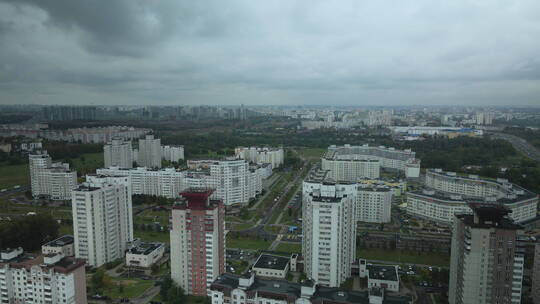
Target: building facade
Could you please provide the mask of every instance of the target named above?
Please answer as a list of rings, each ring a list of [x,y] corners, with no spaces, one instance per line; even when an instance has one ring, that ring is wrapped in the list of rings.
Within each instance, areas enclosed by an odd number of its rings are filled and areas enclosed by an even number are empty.
[[[254,197],[262,192],[262,169],[250,170],[248,163],[244,160],[214,160],[208,162],[208,167],[202,169],[190,171],[180,171],[173,168],[167,168],[155,170],[142,167],[131,169],[123,169],[116,167],[97,169],[96,172],[101,175],[113,175],[130,176],[133,194],[141,194],[163,196],[170,198],[175,198],[179,197],[179,193],[190,187],[203,188],[212,188],[217,190],[212,195],[213,199],[222,200],[225,205],[248,203],[250,199]]]
[[[356,244],[356,183],[345,184],[325,183],[318,185],[304,182],[303,189],[303,225],[302,253],[304,258],[304,269],[308,277],[322,286],[337,287],[351,276],[351,266],[355,258]]]
[[[373,223],[387,223],[391,221],[391,209],[393,192],[387,187],[360,187],[359,185],[357,192],[357,220],[359,221]]]
[[[137,163],[139,166],[151,168],[161,168],[162,164],[161,163],[162,157],[161,152],[161,140],[156,138],[152,135],[146,135],[144,139],[139,139],[139,143],[137,159]]]
[[[165,146],[161,146],[161,149],[162,159],[167,161],[174,162],[179,162],[180,160],[184,160],[184,146],[180,146],[164,145]]]
[[[133,153],[132,148],[131,141],[125,141],[120,138],[114,138],[112,141],[104,145],[104,166],[107,168],[111,167],[128,168],[133,168]]]
[[[160,260],[163,256],[165,252],[165,243],[152,243],[140,242],[135,246],[127,250],[125,258],[126,262],[126,266],[130,266],[144,268],[149,268]]]
[[[532,293],[533,303],[540,303],[540,241],[538,241],[535,245],[534,261],[532,273],[532,285],[531,289]]]
[[[51,158],[46,151],[38,151],[29,155],[29,166],[31,182],[31,190],[34,198],[43,197],[54,200],[67,200],[71,199],[71,191],[77,186],[77,174],[69,169],[69,164],[65,163],[53,163]]]
[[[86,259],[89,265],[96,267],[123,257],[127,248],[127,244],[133,240],[133,226],[131,192],[129,177],[121,176],[114,177],[94,176],[87,176],[87,181],[73,191],[72,202],[73,223],[75,242],[75,257]]]
[[[346,175],[348,181],[356,181],[359,177],[374,178],[379,178],[379,172],[375,173],[376,165],[372,164],[373,168],[364,169],[360,164],[370,161],[374,162],[378,162],[378,167],[381,168],[400,171],[404,173],[406,177],[419,177],[420,173],[420,160],[415,157],[415,152],[408,150],[399,150],[382,146],[374,147],[368,145],[356,146],[352,146],[347,144],[343,146],[337,146],[333,145],[329,147],[327,152],[322,159],[322,166],[323,170],[361,170],[354,174]],[[337,175],[333,178],[340,180],[341,175]],[[355,165],[356,161],[361,163]]]
[[[182,193],[184,201],[174,206],[171,212],[171,228],[170,233],[171,255],[171,277],[188,295],[206,296],[209,294],[208,288],[212,282],[225,272],[225,212],[223,202],[209,199],[213,190],[201,189],[190,189]]]
[[[60,237],[43,245],[41,250],[43,255],[54,254],[62,254],[65,256],[75,256],[74,241],[74,237],[71,235],[64,235]]]
[[[510,183],[504,179],[482,179],[475,175],[461,176],[454,172],[446,172],[439,169],[427,169],[425,183],[426,189],[418,191],[408,192],[407,197],[407,210],[409,214],[445,224],[451,224],[454,214],[462,212],[472,212],[468,206],[468,202],[481,202],[504,206],[512,211],[509,216],[518,223],[524,222],[535,218],[539,199],[537,195],[517,185]]]
[[[493,303],[521,303],[521,293],[524,268],[524,244],[520,241],[521,227],[508,217],[508,210],[500,206],[495,206],[488,204],[470,204],[474,214],[466,214],[456,215],[453,229],[450,271],[449,304],[472,303],[484,304]]]
[[[1,252],[0,261],[0,303],[50,304],[59,303],[76,304],[86,304],[86,286],[85,261],[71,257],[66,257],[62,254],[35,255],[24,253],[22,248],[10,249]]]
[[[283,148],[259,147],[236,147],[235,150],[235,156],[238,158],[247,160],[248,162],[252,162],[258,164],[271,164],[273,169],[275,169],[282,166],[284,162],[284,152]]]

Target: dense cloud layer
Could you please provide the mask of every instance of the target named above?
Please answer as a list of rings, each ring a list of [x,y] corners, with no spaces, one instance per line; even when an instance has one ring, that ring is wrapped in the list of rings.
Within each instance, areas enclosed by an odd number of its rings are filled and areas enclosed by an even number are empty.
[[[345,104],[365,105],[424,104],[539,105],[540,99],[540,2],[535,0],[507,1],[393,1],[249,1],[117,0],[0,0],[0,103],[147,104]]]

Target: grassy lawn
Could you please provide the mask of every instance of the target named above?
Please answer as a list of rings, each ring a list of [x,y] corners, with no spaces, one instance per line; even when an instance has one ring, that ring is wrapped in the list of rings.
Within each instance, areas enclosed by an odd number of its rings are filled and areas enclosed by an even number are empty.
[[[422,264],[447,267],[449,266],[450,256],[433,253],[426,253],[410,252],[394,250],[381,249],[377,248],[365,249],[357,249],[356,253],[358,257],[374,260],[379,260],[400,263],[405,263]]]
[[[51,215],[55,219],[72,219],[71,211],[71,207],[61,206],[62,207],[45,206],[37,205],[17,204],[7,200],[8,199],[0,199],[0,213],[9,214],[15,214],[19,215],[28,213],[29,212],[35,212],[39,214],[47,214]]]
[[[60,225],[59,231],[59,235],[73,235],[73,227],[70,225]]]
[[[26,185],[30,183],[28,164],[23,164],[25,165],[20,165],[0,166],[0,189],[10,188],[16,185]]]
[[[169,233],[168,231],[162,232],[144,231],[140,230],[134,230],[134,237],[139,238],[144,241],[155,242],[169,243],[170,241]]]
[[[84,154],[80,157],[71,159],[72,163],[72,167],[80,173],[86,174],[87,173],[95,172],[96,169],[103,167],[104,164],[103,153],[99,152],[97,153],[88,153]]]
[[[278,244],[275,251],[282,252],[297,253],[301,253],[302,251],[302,245],[300,244],[284,243],[282,242]]]
[[[234,224],[233,229],[236,230],[245,230],[250,228],[254,226],[254,224],[250,223],[240,223],[238,224]]]
[[[277,234],[280,232],[282,228],[279,226],[271,226],[267,225],[264,227],[265,231],[272,233]]]
[[[320,148],[303,148],[297,150],[301,155],[307,158],[320,158],[327,150],[328,149]]]
[[[134,218],[134,222],[138,224],[151,224],[155,222],[159,222],[162,226],[168,226],[169,224],[169,213],[164,211],[156,211],[146,210],[141,213],[135,216]]]
[[[154,285],[154,281],[147,280],[131,279],[127,279],[115,278],[111,280],[113,286],[104,289],[104,295],[108,296],[112,298],[135,298],[143,294],[146,290],[150,288]],[[118,286],[123,285],[123,290]]]
[[[271,245],[272,241],[268,240],[269,241],[266,241],[262,239],[258,239],[242,237],[234,238],[229,237],[230,234],[227,235],[226,246],[228,248],[239,248],[243,249],[262,250],[266,250]]]

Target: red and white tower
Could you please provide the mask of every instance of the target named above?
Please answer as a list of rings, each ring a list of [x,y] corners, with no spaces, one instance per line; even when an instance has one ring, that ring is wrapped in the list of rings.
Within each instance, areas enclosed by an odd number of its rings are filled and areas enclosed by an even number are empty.
[[[201,296],[208,295],[207,289],[214,280],[225,271],[225,212],[223,202],[219,200],[209,200],[214,190],[191,188],[181,193],[183,200],[172,207],[170,238],[171,250],[171,277],[187,294]]]

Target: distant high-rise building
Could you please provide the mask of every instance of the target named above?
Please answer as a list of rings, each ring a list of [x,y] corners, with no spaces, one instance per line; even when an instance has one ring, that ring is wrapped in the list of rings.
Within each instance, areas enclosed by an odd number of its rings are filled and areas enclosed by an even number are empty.
[[[53,163],[46,151],[37,151],[29,155],[29,166],[31,182],[31,189],[33,197],[45,197],[54,200],[67,200],[71,199],[71,191],[77,186],[77,174],[69,169],[69,164],[65,163]]]
[[[160,139],[155,139],[153,135],[146,135],[145,139],[139,139],[139,143],[137,163],[140,166],[152,168],[161,168],[161,162],[162,158],[161,151],[161,143]]]
[[[302,251],[304,258],[304,269],[308,277],[323,286],[338,287],[351,275],[351,266],[355,258],[356,248],[356,197],[357,191],[355,183],[341,184],[335,184],[327,182],[318,185],[304,181],[303,190],[303,228]]]
[[[43,108],[43,118],[48,121],[57,121],[80,120],[96,120],[98,116],[97,114],[98,110],[96,107],[90,106],[47,106]]]
[[[363,186],[365,187],[358,187],[357,202],[357,221],[376,223],[387,223],[391,221],[391,214],[392,192],[389,187],[375,187],[373,186],[369,187]]]
[[[163,145],[165,146],[161,146],[162,159],[167,161],[174,162],[179,162],[179,161],[184,159],[184,146]]]
[[[535,244],[534,263],[534,264],[532,272],[532,285],[531,292],[532,290],[533,303],[540,303],[540,241],[536,241],[538,242]]]
[[[128,243],[133,240],[132,200],[129,177],[123,176],[87,176],[87,181],[73,191],[72,204],[73,221],[75,244],[75,257],[86,259],[89,265],[96,267],[123,257]]]
[[[450,273],[449,304],[460,304],[473,303],[482,304],[499,303],[503,304],[520,303],[524,265],[524,248],[519,236],[522,232],[522,227],[514,223],[507,215],[509,211],[503,207],[490,204],[470,204],[474,214],[464,214],[456,215],[453,230],[452,239]]]
[[[284,161],[284,152],[283,148],[253,147],[248,148],[244,147],[235,147],[235,153],[236,157],[258,164],[263,164],[268,163],[272,165],[272,169],[275,169],[283,165]]]
[[[173,206],[171,218],[172,227],[170,231],[171,257],[171,277],[188,295],[207,296],[209,292],[208,288],[212,282],[225,272],[225,214],[223,202],[209,199],[213,190],[201,189],[189,189],[182,193],[184,201]]]
[[[133,153],[132,148],[131,141],[125,141],[120,138],[116,138],[104,146],[104,167],[108,168],[113,166],[121,168],[133,168]]]

